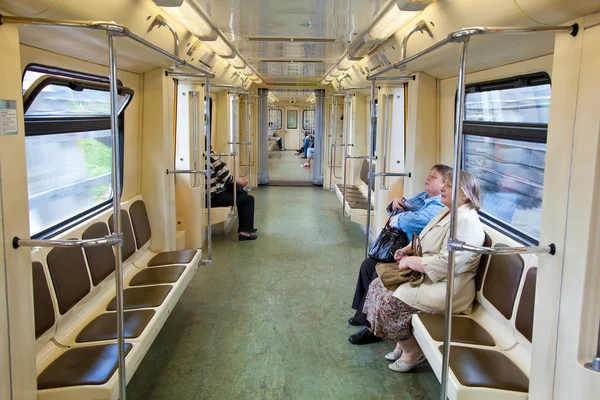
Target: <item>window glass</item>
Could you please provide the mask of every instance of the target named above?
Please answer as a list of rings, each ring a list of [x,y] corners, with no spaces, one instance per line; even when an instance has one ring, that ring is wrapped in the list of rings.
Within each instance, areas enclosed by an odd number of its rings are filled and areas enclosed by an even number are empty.
[[[481,211],[533,238],[539,239],[546,149],[546,144],[526,142],[515,140],[482,137],[467,135],[465,139],[465,169],[473,173],[480,183],[481,191],[480,195],[481,205]]]
[[[463,168],[475,175],[481,185],[481,205],[480,214],[485,221],[515,239],[528,244],[535,244],[539,242],[546,149],[547,126],[550,101],[550,80],[546,74],[541,73],[467,86],[467,93],[465,102],[464,147]]]
[[[305,130],[309,130],[314,131],[316,126],[315,119],[316,111],[314,110],[304,110],[303,113],[303,129]]]
[[[124,110],[133,95],[131,90],[120,85],[118,131],[121,146],[119,155],[121,167],[119,171],[112,171],[112,137],[110,127],[110,95],[107,78],[33,64],[25,73],[23,79],[23,88],[25,95],[25,135],[30,224],[31,237],[40,238],[49,237],[77,223],[110,204],[113,198],[112,187],[113,172],[122,183]]]
[[[48,84],[37,94],[25,114],[25,118],[32,117],[41,117],[50,116],[56,118],[72,116],[91,116],[95,117],[99,116],[110,117],[110,93],[107,91],[88,89],[74,90],[70,87],[53,84]],[[127,95],[119,97],[118,109],[120,110],[129,100]]]
[[[269,129],[274,130],[280,130],[282,127],[282,110],[280,109],[270,109],[269,112]]]
[[[112,159],[111,130],[100,130],[100,131],[31,136],[26,136],[26,156],[31,236],[41,232],[61,222],[112,199],[111,181]]]
[[[520,87],[498,90],[484,91],[466,94],[465,103],[465,121],[478,121],[532,124],[547,124],[548,120],[550,103],[550,84]]]

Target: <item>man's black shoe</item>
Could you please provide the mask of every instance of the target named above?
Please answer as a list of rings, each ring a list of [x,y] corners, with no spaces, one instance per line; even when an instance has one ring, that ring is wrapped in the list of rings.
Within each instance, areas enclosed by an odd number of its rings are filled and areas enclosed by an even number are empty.
[[[256,240],[257,238],[257,236],[255,235],[245,236],[247,235],[238,234],[240,235],[238,237],[239,241],[243,241]]]
[[[363,326],[363,324],[357,321],[352,317],[348,319],[348,324],[355,326]]]
[[[374,343],[382,340],[382,338],[376,336],[372,333],[364,326],[360,331],[352,335],[347,340],[352,344],[358,345]]]

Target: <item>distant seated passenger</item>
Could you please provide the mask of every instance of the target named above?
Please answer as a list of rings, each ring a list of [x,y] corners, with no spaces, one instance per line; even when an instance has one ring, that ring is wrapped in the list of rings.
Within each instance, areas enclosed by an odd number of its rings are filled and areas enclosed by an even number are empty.
[[[254,227],[254,197],[248,194],[242,189],[248,185],[248,180],[244,178],[239,178],[235,182],[226,165],[220,157],[211,155],[210,159],[211,167],[211,187],[210,191],[212,207],[234,206],[234,198],[233,191],[237,189],[236,198],[236,202],[239,218],[239,225],[238,229],[240,241],[257,239],[257,235],[253,234],[257,231]]]
[[[412,255],[410,245],[397,251],[395,255],[400,270],[412,270],[424,274],[424,281],[419,285],[411,285],[411,281],[401,284],[395,291],[386,289],[380,278],[374,279],[369,288],[364,308],[371,326],[369,334],[397,341],[396,348],[384,357],[390,361],[395,360],[388,368],[398,372],[407,372],[427,360],[413,335],[411,323],[413,315],[419,313],[431,313],[444,314],[445,307],[448,261],[448,241],[450,233],[450,212],[452,205],[452,172],[447,175],[445,185],[442,190],[441,201],[446,206],[423,230],[420,235],[422,250],[422,257]],[[476,246],[482,245],[484,241],[484,231],[477,212],[479,208],[479,184],[471,173],[460,170],[457,217],[457,239]],[[455,253],[454,302],[452,313],[470,313],[476,292],[474,279],[479,264],[480,254],[462,251]]]
[[[280,151],[286,150],[283,147],[282,142],[282,138],[278,136],[278,134],[277,133],[273,133],[273,134],[269,136],[269,140],[274,141],[276,141]]]
[[[406,234],[406,242],[410,241],[413,233],[418,234],[444,206],[441,202],[441,191],[444,185],[446,174],[451,171],[451,167],[441,164],[433,166],[426,180],[423,192],[410,199],[395,199],[387,205],[387,215],[391,215],[390,226],[399,229]],[[363,309],[367,291],[371,282],[378,277],[375,267],[378,261],[368,256],[361,265],[351,308],[357,310],[354,316],[347,321],[352,325],[369,325]],[[349,337],[349,341],[354,344],[364,344],[381,339],[365,334],[369,331],[363,330],[364,335],[353,335]]]
[[[306,168],[310,168],[310,162],[314,157],[314,147],[307,149],[307,162],[301,165],[301,167]]]

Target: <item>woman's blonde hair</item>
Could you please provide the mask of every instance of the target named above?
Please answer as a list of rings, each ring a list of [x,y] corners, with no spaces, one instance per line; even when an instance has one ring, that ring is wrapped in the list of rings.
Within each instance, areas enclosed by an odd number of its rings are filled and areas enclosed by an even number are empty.
[[[479,184],[477,180],[472,173],[465,171],[461,170],[459,180],[459,186],[465,196],[466,196],[472,207],[479,211],[480,207],[480,202],[479,198],[480,194],[480,188]],[[453,178],[453,171],[449,171],[446,176],[446,182],[450,184],[449,186],[451,186]]]

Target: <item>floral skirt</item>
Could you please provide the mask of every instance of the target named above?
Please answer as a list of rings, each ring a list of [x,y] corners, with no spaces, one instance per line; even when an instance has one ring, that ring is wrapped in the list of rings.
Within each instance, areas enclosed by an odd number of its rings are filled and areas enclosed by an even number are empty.
[[[367,319],[370,323],[374,333],[377,336],[396,341],[402,341],[413,337],[411,322],[412,315],[423,312],[412,307],[393,296],[394,291],[387,290],[379,277],[370,284],[363,311],[367,315]]]

